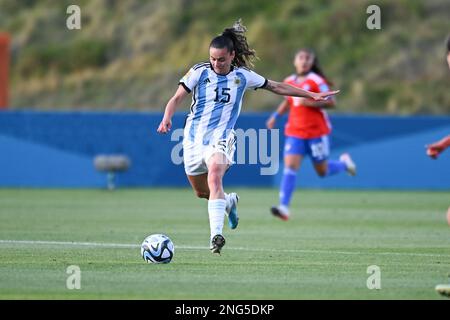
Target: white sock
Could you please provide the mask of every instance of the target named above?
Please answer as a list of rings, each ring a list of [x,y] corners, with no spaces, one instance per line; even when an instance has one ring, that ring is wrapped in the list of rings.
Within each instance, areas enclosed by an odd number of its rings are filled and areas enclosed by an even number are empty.
[[[222,233],[224,222],[226,204],[226,200],[222,199],[217,199],[213,200],[209,200],[208,203],[208,208],[209,218],[210,224],[211,238],[218,234],[222,235]]]

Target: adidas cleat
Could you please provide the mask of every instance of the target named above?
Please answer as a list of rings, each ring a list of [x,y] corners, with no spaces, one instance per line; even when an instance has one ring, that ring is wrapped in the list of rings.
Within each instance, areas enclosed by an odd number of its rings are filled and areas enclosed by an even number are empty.
[[[287,208],[282,206],[275,206],[271,208],[271,213],[275,216],[285,221],[287,221],[289,218],[289,212]]]
[[[237,205],[239,200],[239,196],[235,193],[230,193],[229,196],[230,201],[230,205],[227,211],[228,217],[228,224],[231,229],[235,229],[238,226],[239,218],[237,211]]]
[[[225,238],[221,235],[216,235],[212,238],[211,242],[211,246],[210,249],[212,253],[216,253],[220,255],[221,250],[222,248],[225,244]]]
[[[347,168],[347,173],[351,176],[355,176],[356,174],[356,166],[355,164],[348,153],[345,153],[341,155],[339,159],[340,161],[344,162]]]

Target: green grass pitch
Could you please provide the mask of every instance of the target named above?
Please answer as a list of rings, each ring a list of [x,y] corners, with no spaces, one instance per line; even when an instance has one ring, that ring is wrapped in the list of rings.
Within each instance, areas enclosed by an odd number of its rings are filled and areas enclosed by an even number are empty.
[[[271,216],[268,208],[276,202],[278,190],[273,189],[236,189],[241,198],[239,204],[240,224],[236,230],[230,230],[225,222],[224,235],[228,241],[220,257],[208,251],[209,227],[206,201],[195,198],[191,189],[125,189],[112,192],[101,190],[54,190],[0,189],[0,299],[365,299],[445,299],[434,291],[435,285],[449,283],[450,263],[450,229],[445,218],[450,199],[447,192],[425,192],[297,190],[292,205],[292,219],[286,223]],[[140,255],[140,242],[151,233],[163,233],[171,237],[176,247],[174,259],[170,264],[156,265],[144,263]],[[81,289],[68,290],[66,268],[75,264],[81,269]],[[381,274],[381,289],[369,290],[366,285],[368,277],[367,268],[372,265],[379,266]]]

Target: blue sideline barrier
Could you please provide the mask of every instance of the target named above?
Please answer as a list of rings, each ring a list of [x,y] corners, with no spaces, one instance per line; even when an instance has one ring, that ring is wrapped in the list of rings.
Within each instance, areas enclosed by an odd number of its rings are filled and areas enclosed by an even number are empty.
[[[167,186],[188,186],[183,167],[172,162],[171,153],[180,141],[171,141],[171,136],[157,134],[156,129],[161,119],[161,113],[117,112],[57,112],[5,111],[0,113],[0,187],[104,187],[106,182],[104,174],[96,172],[93,166],[93,156],[100,154],[126,154],[131,160],[131,166],[128,171],[117,176],[117,185],[130,187]],[[358,165],[358,176],[353,178],[344,174],[321,179],[315,175],[309,160],[305,160],[297,180],[298,186],[308,188],[424,189],[450,190],[450,149],[437,160],[431,160],[425,154],[424,145],[437,140],[450,133],[450,117],[420,116],[403,117],[363,115],[330,115],[333,126],[332,141],[332,157],[338,157],[341,152],[350,152]],[[225,182],[227,186],[273,187],[278,186],[283,170],[282,161],[283,135],[281,129],[278,152],[279,168],[273,175],[261,175],[261,168],[276,167],[274,158],[270,164],[264,163],[260,153],[251,164],[250,155],[240,158],[244,164],[235,164],[226,175]],[[269,113],[242,113],[235,127],[256,133],[258,152],[263,144],[263,137],[257,135],[259,129],[263,129]],[[183,127],[185,114],[176,114],[173,120],[173,130]],[[282,119],[278,122],[281,128],[286,119]],[[245,149],[248,154],[249,146],[248,141]]]

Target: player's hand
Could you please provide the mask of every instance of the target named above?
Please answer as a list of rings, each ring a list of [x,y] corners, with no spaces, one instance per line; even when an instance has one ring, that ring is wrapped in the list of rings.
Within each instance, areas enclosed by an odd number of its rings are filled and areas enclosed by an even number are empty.
[[[158,133],[162,133],[164,134],[169,132],[172,126],[172,122],[171,119],[169,119],[163,118],[163,119],[159,125],[158,129],[157,130]]]
[[[439,155],[444,149],[444,148],[441,144],[437,143],[434,143],[430,145],[426,145],[427,151],[426,150],[427,155],[431,157],[433,159],[437,159],[437,158]]]
[[[329,98],[339,93],[341,91],[339,90],[334,90],[336,91],[331,91],[320,93],[312,93],[312,97],[310,97],[316,101],[325,101]]]
[[[269,129],[273,129],[275,126],[276,121],[275,117],[271,116],[267,121],[266,123],[266,127]]]

